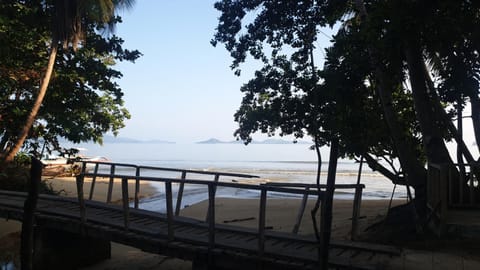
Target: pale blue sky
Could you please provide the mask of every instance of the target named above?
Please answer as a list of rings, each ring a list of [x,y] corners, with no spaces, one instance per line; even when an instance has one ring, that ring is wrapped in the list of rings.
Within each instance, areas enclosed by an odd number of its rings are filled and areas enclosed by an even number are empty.
[[[213,8],[214,0],[144,1],[139,0],[131,11],[122,12],[123,23],[117,26],[116,34],[125,40],[124,47],[141,51],[144,55],[135,64],[123,63],[118,66],[125,76],[119,83],[124,91],[126,104],[132,116],[118,136],[142,139],[160,139],[181,142],[189,142],[202,140],[214,137],[224,140],[234,140],[233,133],[237,126],[232,117],[239,106],[242,98],[239,88],[253,76],[254,69],[260,67],[257,63],[250,61],[242,66],[242,76],[236,77],[230,67],[231,59],[228,53],[220,43],[216,48],[210,45],[220,13]],[[260,134],[257,138],[266,138]]]
[[[251,60],[242,66],[242,76],[237,77],[229,67],[231,63],[231,57],[220,43],[216,48],[210,45],[220,13],[213,8],[214,0],[196,0],[156,1],[138,0],[132,10],[122,12],[123,23],[118,25],[115,33],[125,40],[124,47],[130,49],[137,49],[144,54],[136,63],[121,63],[118,67],[125,76],[119,83],[124,91],[126,104],[132,116],[126,123],[126,127],[120,131],[119,136],[141,139],[159,139],[180,142],[194,142],[214,137],[224,140],[234,140],[233,133],[237,126],[233,119],[233,115],[237,109],[242,99],[241,86],[253,77],[253,71],[261,66]],[[316,45],[319,50],[316,61],[318,65],[323,61],[321,52],[328,44],[328,38],[320,34]],[[465,124],[465,135],[467,144],[471,146],[473,139],[473,132],[469,119]],[[266,138],[263,134],[256,138]]]
[[[125,76],[119,83],[124,91],[126,104],[132,116],[118,136],[145,139],[160,139],[180,142],[201,140],[213,137],[228,140],[233,139],[233,132],[237,126],[233,119],[233,115],[241,101],[240,86],[250,78],[252,73],[245,70],[241,77],[236,77],[229,68],[231,60],[226,50],[222,47],[213,48],[210,44],[219,14],[213,7],[214,1],[138,1],[132,10],[122,13],[123,23],[117,26],[116,34],[125,39],[124,48],[140,50],[144,54],[135,64],[123,63],[118,66]]]

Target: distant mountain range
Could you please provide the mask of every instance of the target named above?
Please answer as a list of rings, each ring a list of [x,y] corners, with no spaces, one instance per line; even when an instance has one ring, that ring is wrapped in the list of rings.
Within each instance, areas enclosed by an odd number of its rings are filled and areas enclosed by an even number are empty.
[[[142,140],[125,137],[116,137],[109,135],[103,136],[103,143],[119,143],[142,144],[176,144],[176,142],[155,139],[153,140]],[[287,140],[271,138],[261,141],[254,140],[249,144],[294,144],[294,142],[290,140]],[[197,144],[243,144],[243,141],[236,140],[228,141],[223,141],[215,138],[211,138],[203,141],[194,142]],[[300,141],[302,140],[296,142],[296,144],[312,144],[307,141]],[[67,141],[63,139],[60,139],[60,141]]]
[[[243,144],[243,142],[241,141],[236,140],[230,141],[222,141],[218,139],[214,138],[210,138],[210,139],[203,141],[195,142],[198,144]],[[251,144],[292,144],[295,142],[279,139],[267,139],[262,141],[258,141],[252,140]],[[295,143],[300,144],[309,144],[309,142],[303,141],[298,141]]]

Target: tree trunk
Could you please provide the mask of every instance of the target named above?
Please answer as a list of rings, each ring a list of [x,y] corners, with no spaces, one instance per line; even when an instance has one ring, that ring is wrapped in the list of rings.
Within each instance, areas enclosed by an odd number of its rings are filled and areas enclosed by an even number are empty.
[[[319,136],[315,135],[314,139],[316,155],[317,155],[317,160],[318,164],[317,164],[316,185],[317,191],[320,191],[320,182],[322,163],[322,158],[320,150],[319,142],[318,137]],[[317,241],[320,241],[320,237],[318,229],[316,217],[321,201],[321,195],[319,194],[316,201],[314,206],[311,211],[312,224],[313,224],[314,231]]]
[[[426,171],[424,167],[417,158],[401,127],[399,118],[393,106],[392,93],[388,90],[393,88],[387,84],[388,79],[383,69],[384,67],[378,59],[379,52],[373,47],[368,47],[368,52],[370,56],[371,65],[374,70],[374,74],[378,85],[376,88],[378,92],[384,113],[385,118],[390,131],[391,136],[403,171],[405,175],[406,184],[414,186],[415,188],[424,186],[426,182]],[[363,21],[365,21],[368,15],[362,0],[355,0],[356,7]]]
[[[364,158],[368,165],[373,171],[377,171],[390,180],[392,183],[402,185],[406,185],[405,180],[404,178],[394,173],[393,173],[388,169],[382,165],[374,158],[369,154],[368,153],[364,153],[363,155],[362,153],[362,158]]]
[[[16,141],[14,145],[5,155],[4,160],[1,161],[4,163],[12,162],[14,158],[23,145],[37,116],[46,94],[53,70],[57,53],[57,41],[52,39],[51,49],[50,53],[47,68],[43,80],[42,80],[38,94],[31,111],[28,116],[24,125],[20,132]]]
[[[442,133],[441,126],[442,122],[435,113],[435,106],[432,101],[429,92],[427,82],[423,68],[424,64],[423,56],[419,46],[415,41],[411,40],[406,43],[405,52],[408,68],[410,83],[411,84],[416,116],[419,123],[423,139],[423,144],[428,161],[439,164],[453,164],[452,160],[446,147]]]
[[[415,109],[415,114],[421,130],[424,150],[426,154],[428,162],[439,164],[453,164],[453,163],[445,143],[443,133],[440,127],[448,127],[448,123],[442,120],[438,113],[443,113],[438,111],[437,104],[432,99],[432,95],[436,95],[433,91],[429,91],[428,82],[425,71],[424,66],[425,65],[421,49],[414,36],[412,36],[412,39],[405,42],[405,53]],[[416,207],[422,217],[426,210],[426,187],[419,189],[415,188],[416,196]]]
[[[324,270],[328,269],[329,246],[330,242],[331,235],[332,219],[333,197],[335,188],[335,182],[337,166],[338,156],[338,149],[339,147],[338,140],[334,139],[331,143],[329,162],[327,179],[325,197],[323,203],[322,203],[320,231],[321,236],[320,241],[319,255],[320,263],[320,269]]]
[[[429,96],[433,105],[433,109],[434,115],[438,117],[448,129],[450,133],[454,138],[457,144],[458,148],[466,159],[468,163],[474,163],[475,161],[470,151],[464,141],[462,136],[454,125],[442,106],[441,102],[429,73],[425,61],[422,60],[423,68],[423,73],[425,77],[427,83]],[[477,116],[480,118],[480,115]]]
[[[477,94],[475,93],[470,96],[470,97],[472,120],[474,131],[475,138],[478,149],[480,152],[480,100]]]

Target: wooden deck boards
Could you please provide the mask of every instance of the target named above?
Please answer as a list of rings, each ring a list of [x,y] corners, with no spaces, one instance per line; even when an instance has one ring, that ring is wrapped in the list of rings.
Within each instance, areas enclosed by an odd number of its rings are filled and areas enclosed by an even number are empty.
[[[169,255],[194,253],[198,251],[201,246],[208,249],[209,241],[209,225],[202,221],[181,217],[175,217],[173,229],[174,235],[174,241],[168,241],[168,228],[166,215],[142,210],[130,209],[129,216],[129,229],[124,229],[124,215],[120,206],[87,201],[86,212],[87,224],[82,224],[80,218],[80,211],[75,199],[50,196],[40,196],[37,211],[43,225],[61,227],[66,224],[73,230],[80,228],[93,230],[100,235],[105,235],[112,241],[123,243],[139,248]],[[287,264],[296,265],[302,269],[307,269],[316,265],[318,253],[316,241],[292,234],[267,232],[265,236],[265,248],[261,259],[258,249],[258,233],[253,229],[248,229],[231,225],[215,224],[215,250],[219,250],[219,254],[235,253],[246,258],[253,258],[273,265],[277,264],[282,265]],[[382,246],[347,242],[332,242],[331,251],[329,261],[335,267],[351,267],[351,269],[375,269],[378,265],[387,262],[390,255],[399,255],[400,251],[396,249],[389,249]],[[5,217],[10,213],[14,212],[18,215],[23,209],[24,197],[19,193],[11,193],[0,191],[0,215]]]

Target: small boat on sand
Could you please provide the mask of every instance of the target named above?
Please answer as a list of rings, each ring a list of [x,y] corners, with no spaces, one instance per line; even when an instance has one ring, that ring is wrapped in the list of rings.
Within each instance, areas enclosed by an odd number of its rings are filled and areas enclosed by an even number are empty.
[[[70,148],[63,151],[59,151],[60,155],[54,155],[50,154],[45,156],[40,160],[44,165],[43,176],[71,176],[75,175],[78,170],[80,165],[79,162],[84,161],[111,162],[108,158],[101,156],[87,157],[79,152],[88,150],[84,148]],[[93,168],[93,164],[86,165],[88,170]],[[92,168],[88,168],[90,165]]]

